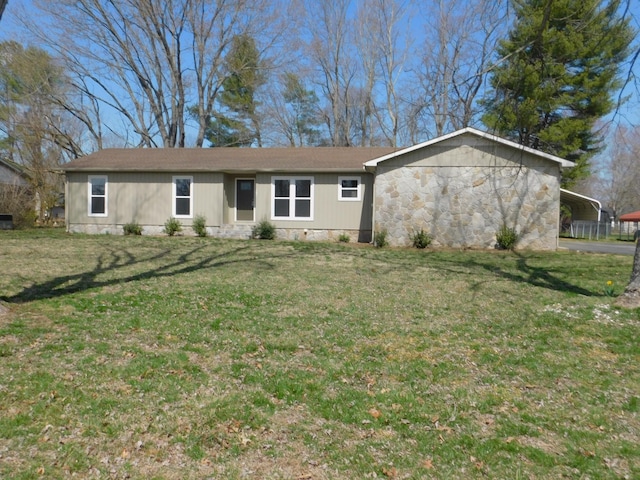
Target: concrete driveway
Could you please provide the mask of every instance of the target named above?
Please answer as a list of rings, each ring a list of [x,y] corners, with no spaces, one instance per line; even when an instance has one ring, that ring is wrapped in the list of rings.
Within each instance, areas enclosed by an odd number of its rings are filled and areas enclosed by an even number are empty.
[[[559,245],[560,249],[566,249],[576,251],[624,255],[634,255],[636,246],[634,242],[613,241],[609,242],[591,241],[568,239],[559,239]]]

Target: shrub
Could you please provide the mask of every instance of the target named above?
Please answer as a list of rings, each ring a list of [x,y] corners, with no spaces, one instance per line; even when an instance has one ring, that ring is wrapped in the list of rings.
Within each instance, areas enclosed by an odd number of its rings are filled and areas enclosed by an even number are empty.
[[[431,244],[432,240],[431,236],[421,228],[420,231],[413,234],[411,238],[412,244],[415,248],[423,249],[427,247]]]
[[[169,217],[169,218],[165,223],[164,227],[164,231],[167,235],[172,236],[182,231],[182,226],[181,222],[173,217]]]
[[[350,236],[344,233],[343,233],[339,235],[338,240],[339,242],[344,243],[349,243],[350,241]]]
[[[143,228],[136,222],[131,222],[133,223],[128,223],[124,225],[123,224],[123,229],[124,235],[142,235],[142,232]]]
[[[36,224],[37,216],[33,200],[33,194],[29,188],[20,185],[4,183],[0,182],[0,213],[13,215],[13,225],[15,229],[32,227]]]
[[[197,215],[193,221],[192,227],[197,236],[202,237],[207,237],[206,222],[206,218],[202,215]]]
[[[276,229],[275,225],[270,222],[266,220],[262,220],[252,228],[252,238],[272,240],[276,238]]]
[[[505,250],[513,250],[519,238],[519,237],[514,228],[508,227],[504,224],[496,234],[497,248]]]
[[[14,228],[18,229],[25,228],[29,228],[33,227],[36,223],[38,217],[36,212],[31,209],[25,209],[27,210],[22,210],[17,213],[13,215],[13,220]]]
[[[374,234],[374,245],[378,248],[382,248],[388,245],[387,236],[387,230],[385,229],[380,231],[379,231]]]

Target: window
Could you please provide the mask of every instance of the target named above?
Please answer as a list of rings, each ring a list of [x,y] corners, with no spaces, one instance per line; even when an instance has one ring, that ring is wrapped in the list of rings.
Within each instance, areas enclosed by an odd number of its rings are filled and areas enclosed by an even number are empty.
[[[341,201],[361,201],[361,181],[360,177],[339,177],[338,180],[339,184],[338,195],[338,199]]]
[[[88,208],[89,212],[89,216],[107,216],[107,176],[89,176],[88,181],[89,179],[89,203]]]
[[[272,210],[274,219],[312,220],[313,202],[313,177],[272,177],[273,206]]]
[[[173,216],[179,218],[190,218],[192,215],[192,211],[193,197],[192,193],[193,177],[173,177]]]

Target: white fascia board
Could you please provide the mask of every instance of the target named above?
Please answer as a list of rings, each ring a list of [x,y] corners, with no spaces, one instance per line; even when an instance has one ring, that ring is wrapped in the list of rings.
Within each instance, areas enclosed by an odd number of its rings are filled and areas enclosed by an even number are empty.
[[[533,155],[541,157],[557,163],[563,168],[569,168],[575,166],[574,162],[569,161],[553,155],[545,153],[541,151],[530,148],[509,140],[469,127],[436,138],[392,153],[364,163],[365,168],[375,168],[380,163],[386,160],[445,141],[452,138],[468,133],[502,144],[509,147],[524,151]]]

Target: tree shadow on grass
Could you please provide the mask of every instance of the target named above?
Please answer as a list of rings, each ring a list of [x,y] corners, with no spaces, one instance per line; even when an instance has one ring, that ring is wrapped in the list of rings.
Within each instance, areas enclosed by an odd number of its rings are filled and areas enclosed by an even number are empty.
[[[512,252],[516,257],[516,267],[517,271],[509,271],[502,268],[493,263],[485,263],[475,260],[471,260],[464,262],[465,266],[477,267],[487,271],[496,276],[513,282],[524,283],[546,289],[586,296],[601,296],[598,294],[562,279],[553,273],[553,270],[546,267],[536,267],[529,264],[527,256],[519,252]]]
[[[258,258],[249,245],[210,255],[200,256],[206,244],[192,249],[169,261],[163,261],[164,257],[171,255],[171,249],[165,249],[151,256],[141,258],[125,250],[113,250],[100,254],[93,269],[74,274],[59,276],[27,287],[17,294],[10,296],[0,296],[0,300],[12,304],[24,303],[36,300],[51,299],[91,289],[155,278],[171,277],[192,272],[215,268],[237,263],[251,262],[258,267],[273,268],[269,261],[277,258],[291,256],[297,254],[293,250]],[[119,271],[138,266],[143,267],[143,271],[127,275],[116,275]],[[109,276],[102,280],[101,276]],[[144,269],[146,263],[149,267]]]

